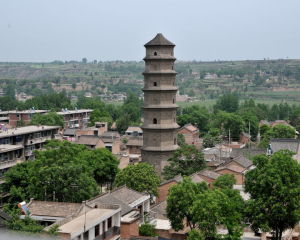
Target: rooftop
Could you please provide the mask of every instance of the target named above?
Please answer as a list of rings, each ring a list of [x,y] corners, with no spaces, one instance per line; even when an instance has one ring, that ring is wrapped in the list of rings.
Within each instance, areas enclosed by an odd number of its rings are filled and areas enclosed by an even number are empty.
[[[145,196],[149,196],[150,199],[150,195],[138,192],[128,188],[126,186],[122,186],[112,191],[95,197],[96,198],[90,199],[87,203],[87,204],[92,206],[103,203],[110,204],[116,204],[121,206],[121,213],[122,215],[126,214],[132,210],[132,207],[129,205],[132,204],[136,201],[145,197]]]
[[[99,136],[89,135],[81,135],[76,142],[78,144],[90,145],[95,146],[100,142],[98,141],[102,141],[100,137]]]
[[[59,232],[66,233],[74,234],[78,232],[84,232],[84,228],[88,229],[95,225],[99,222],[99,218],[108,218],[113,215],[116,211],[115,209],[91,209],[93,210],[89,210],[86,214],[83,214],[64,224],[59,227]]]
[[[88,113],[94,111],[90,109],[82,109],[80,110],[66,110],[59,112],[56,113],[59,115],[66,115],[70,114],[83,113]]]
[[[11,111],[7,111],[8,114],[12,113],[15,114],[28,114],[41,113],[45,113],[50,111],[48,110],[28,110],[20,111],[15,110]]]
[[[59,129],[61,127],[57,126],[24,126],[26,127],[21,127],[17,128],[9,129],[5,131],[0,131],[0,138],[8,137],[12,136],[25,134],[37,132],[49,130],[55,129]]]
[[[175,46],[175,44],[171,42],[164,37],[162,33],[158,33],[153,39],[144,45],[145,47],[150,46],[158,46],[162,45],[167,46]]]
[[[202,176],[200,175],[213,179],[217,179],[220,175],[221,177],[221,175],[213,171],[207,170],[203,170],[199,172],[198,171],[198,175]]]
[[[185,128],[186,129],[192,132],[198,132],[198,128],[194,126],[191,124],[188,124],[184,125],[181,129]]]
[[[126,131],[127,132],[136,132],[134,131],[142,133],[143,132],[141,128],[136,126],[129,126]]]
[[[295,153],[298,153],[299,148],[300,144],[300,140],[296,139],[271,139],[270,141],[271,147],[274,152],[276,152],[280,150],[289,150]]]
[[[41,216],[61,217],[65,218],[73,214],[81,207],[81,203],[60,202],[40,201],[35,200],[31,200],[28,205],[29,210],[31,214],[31,215],[40,216]]]

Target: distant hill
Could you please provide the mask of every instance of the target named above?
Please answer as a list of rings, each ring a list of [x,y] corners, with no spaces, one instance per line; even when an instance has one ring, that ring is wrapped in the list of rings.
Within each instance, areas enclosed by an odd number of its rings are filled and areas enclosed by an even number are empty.
[[[184,94],[201,99],[213,99],[226,92],[237,92],[243,98],[274,99],[281,100],[300,101],[300,60],[284,59],[286,60],[262,60],[199,62],[194,61],[190,62],[177,61],[175,68],[178,73],[177,78],[177,85],[179,86],[180,94]],[[8,89],[34,96],[55,91],[60,91],[64,90],[73,95],[83,94],[89,92],[94,95],[114,93],[125,93],[129,91],[140,91],[143,85],[143,76],[144,64],[142,61],[138,62],[133,61],[129,62],[118,61],[85,63],[72,61],[68,62],[55,61],[50,63],[0,63],[0,89],[3,95],[8,92]]]

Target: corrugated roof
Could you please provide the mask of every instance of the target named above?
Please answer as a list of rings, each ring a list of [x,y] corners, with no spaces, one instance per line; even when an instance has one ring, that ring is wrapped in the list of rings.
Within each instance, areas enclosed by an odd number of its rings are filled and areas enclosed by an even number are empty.
[[[175,46],[175,44],[171,42],[164,37],[162,33],[158,33],[153,39],[144,45],[145,47],[148,46],[158,46],[162,45],[167,46]]]

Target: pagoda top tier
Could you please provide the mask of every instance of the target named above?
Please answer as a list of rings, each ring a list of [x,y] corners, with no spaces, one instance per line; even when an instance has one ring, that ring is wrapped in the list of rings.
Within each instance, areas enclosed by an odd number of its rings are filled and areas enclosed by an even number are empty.
[[[175,46],[175,44],[165,38],[162,33],[158,33],[153,39],[144,45],[145,47],[150,46]]]

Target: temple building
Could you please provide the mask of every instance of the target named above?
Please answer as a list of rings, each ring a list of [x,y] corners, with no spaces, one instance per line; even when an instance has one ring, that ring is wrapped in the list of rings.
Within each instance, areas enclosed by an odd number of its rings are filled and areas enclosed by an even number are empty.
[[[142,162],[147,162],[153,165],[157,173],[161,174],[163,168],[167,165],[167,161],[178,147],[177,142],[177,130],[179,126],[176,122],[176,112],[177,108],[176,101],[176,94],[177,90],[176,83],[176,73],[174,70],[174,63],[176,59],[174,56],[174,49],[175,45],[164,37],[160,32],[156,37],[149,42],[145,44],[146,52],[145,62],[144,81],[144,86],[143,90],[144,94],[144,104],[142,108],[144,120],[142,127],[143,135]]]

